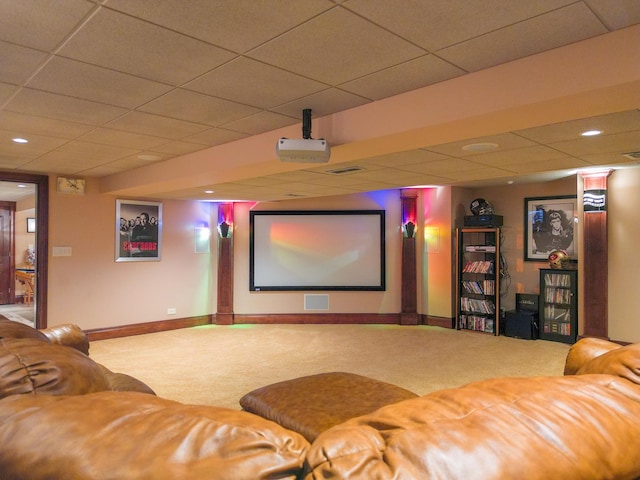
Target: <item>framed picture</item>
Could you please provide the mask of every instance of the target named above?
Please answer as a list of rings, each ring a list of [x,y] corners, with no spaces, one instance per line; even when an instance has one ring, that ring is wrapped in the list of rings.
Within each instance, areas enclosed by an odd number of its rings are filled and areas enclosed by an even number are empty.
[[[162,224],[162,204],[158,202],[153,202],[129,200],[116,200],[115,249],[115,262],[154,261],[160,261]]]
[[[577,218],[577,196],[551,196],[548,197],[525,198],[525,261],[546,261],[550,252],[558,249],[565,250],[572,259],[576,259],[578,254],[575,233],[575,222]]]
[[[30,217],[26,219],[27,221],[27,233],[35,233],[36,231],[36,219],[34,218],[30,218]]]

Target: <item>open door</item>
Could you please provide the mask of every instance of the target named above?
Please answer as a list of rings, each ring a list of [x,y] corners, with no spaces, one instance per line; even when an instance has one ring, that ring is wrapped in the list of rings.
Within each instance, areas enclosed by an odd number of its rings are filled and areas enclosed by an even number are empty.
[[[13,232],[14,224],[15,203],[7,201],[0,200],[0,305],[13,303],[15,298],[13,285],[15,281],[14,276]]]
[[[36,258],[34,283],[35,287],[35,326],[40,329],[47,327],[47,303],[48,253],[48,215],[49,181],[48,176],[11,172],[0,172],[0,181],[22,183],[35,184],[36,188],[36,235],[35,248]],[[3,202],[0,202],[0,243],[11,245],[11,236],[7,238],[2,224],[6,219],[1,212]],[[13,264],[14,259],[12,258],[8,261],[10,273],[7,281],[15,281],[15,272]],[[2,277],[3,264],[6,260],[4,256],[4,245],[0,245],[0,277]],[[4,280],[0,279],[0,289],[2,284]],[[15,252],[10,252],[11,257]],[[13,235],[13,231],[8,234]],[[10,228],[14,228],[12,224]]]

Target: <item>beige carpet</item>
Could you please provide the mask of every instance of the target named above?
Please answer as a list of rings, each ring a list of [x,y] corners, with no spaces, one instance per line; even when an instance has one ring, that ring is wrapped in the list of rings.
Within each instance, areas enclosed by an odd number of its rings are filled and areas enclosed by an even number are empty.
[[[150,385],[159,396],[187,403],[215,405],[239,409],[238,400],[245,393],[263,385],[304,375],[334,371],[344,371],[368,376],[398,385],[420,394],[496,376],[530,376],[561,375],[569,345],[541,340],[532,341],[424,326],[352,325],[251,325],[217,326],[212,325],[108,340],[96,341],[91,344],[90,357],[114,371],[130,374]]]

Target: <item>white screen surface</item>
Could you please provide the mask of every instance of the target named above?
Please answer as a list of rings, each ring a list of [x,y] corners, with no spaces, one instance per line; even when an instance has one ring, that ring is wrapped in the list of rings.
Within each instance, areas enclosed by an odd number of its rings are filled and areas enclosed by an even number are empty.
[[[250,289],[254,291],[265,290],[384,290],[384,211],[375,211],[296,212],[260,211],[251,212]]]

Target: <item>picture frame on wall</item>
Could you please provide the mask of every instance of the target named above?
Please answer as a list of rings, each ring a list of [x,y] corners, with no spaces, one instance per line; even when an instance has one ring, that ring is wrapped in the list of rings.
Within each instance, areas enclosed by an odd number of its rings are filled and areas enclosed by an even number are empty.
[[[578,249],[576,235],[577,199],[575,195],[561,196],[531,197],[525,199],[525,224],[524,235],[525,243],[524,247],[525,261],[546,261],[550,253],[555,250],[565,250],[571,259],[577,259]]]
[[[27,224],[27,233],[35,233],[36,231],[36,219],[32,217],[28,217],[26,220]]]
[[[162,202],[157,202],[130,200],[116,200],[115,250],[115,262],[132,262],[155,261],[160,261],[162,230]]]

